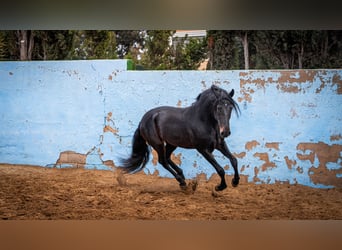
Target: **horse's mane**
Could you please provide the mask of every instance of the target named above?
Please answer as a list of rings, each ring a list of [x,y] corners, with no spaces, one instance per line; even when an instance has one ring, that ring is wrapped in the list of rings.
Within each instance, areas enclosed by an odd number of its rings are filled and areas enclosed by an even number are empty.
[[[232,105],[234,110],[238,117],[241,112],[239,106],[233,98],[229,95],[227,91],[215,85],[212,85],[211,88],[208,89],[199,94],[196,98],[195,104],[194,102],[193,105],[200,102],[205,102],[209,104],[213,105],[217,102],[216,101],[224,100],[228,100]]]

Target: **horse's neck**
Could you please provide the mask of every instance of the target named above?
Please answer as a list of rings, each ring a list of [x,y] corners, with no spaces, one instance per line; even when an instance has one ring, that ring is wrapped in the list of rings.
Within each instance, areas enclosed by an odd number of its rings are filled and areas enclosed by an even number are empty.
[[[204,105],[200,103],[196,103],[196,104],[190,107],[189,108],[189,112],[188,112],[194,119],[198,119],[202,121],[209,121],[213,119],[212,108],[210,104]]]

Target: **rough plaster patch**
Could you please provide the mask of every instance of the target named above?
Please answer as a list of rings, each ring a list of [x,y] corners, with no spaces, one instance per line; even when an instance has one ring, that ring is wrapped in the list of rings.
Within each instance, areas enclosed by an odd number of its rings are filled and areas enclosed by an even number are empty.
[[[157,153],[153,148],[151,152],[152,154],[152,163],[155,167],[158,163],[158,154]]]
[[[269,142],[271,143],[266,143],[265,146],[266,148],[278,150],[279,152],[279,146],[280,142]]]
[[[254,173],[253,182],[257,183],[262,181],[260,179],[260,178],[257,177],[260,170],[256,167],[254,169]]]
[[[330,141],[337,141],[342,139],[342,135],[340,134],[335,134],[330,136]]]
[[[302,174],[303,172],[303,168],[298,166],[296,170],[298,171],[298,173]]]
[[[183,164],[182,163],[181,159],[182,155],[183,154],[179,153],[176,155],[172,153],[171,155],[171,159],[175,164],[179,166],[179,165]]]
[[[233,154],[233,155],[238,158],[244,158],[246,156],[246,152],[242,152],[238,154],[236,153]]]
[[[116,128],[114,128],[108,124],[104,126],[103,130],[104,134],[106,132],[110,132],[114,134],[114,135],[118,135],[119,130]],[[109,122],[115,127],[115,124],[113,119],[112,118],[113,115],[112,112],[109,112],[106,117],[106,122]]]
[[[289,156],[285,156],[284,158],[287,166],[290,171],[297,163],[296,160],[291,160],[287,157]]]
[[[321,71],[309,70],[285,70],[281,71],[277,71],[280,75],[277,79],[270,77],[262,77],[256,78],[253,76],[253,72],[239,72],[240,82],[240,89],[242,97],[237,98],[239,102],[245,101],[251,103],[252,101],[252,96],[251,96],[254,92],[253,86],[259,89],[265,89],[267,84],[275,84],[278,90],[284,93],[298,93],[302,91],[301,84],[308,82],[312,83],[318,75],[319,77],[322,72]],[[337,91],[340,95],[342,92],[342,81],[339,75],[335,73],[334,77],[333,82],[339,86]],[[317,94],[325,87],[325,83],[321,77],[322,84],[316,91]]]
[[[309,82],[313,82],[316,76],[319,71],[309,70],[298,70],[294,71],[290,70],[289,71],[286,70],[282,71],[278,71],[281,72],[281,76],[278,78],[278,82],[281,83],[304,83],[308,81]]]
[[[342,174],[342,165],[341,160],[342,145],[337,144],[329,145],[322,142],[316,143],[301,143],[297,145],[297,150],[300,150],[304,152],[304,154],[296,154],[300,160],[309,160],[313,164],[315,156],[317,157],[319,162],[319,167],[313,166],[309,169],[310,178],[314,184],[333,185],[337,187],[342,187],[342,182],[341,178],[337,177],[338,175]],[[341,167],[337,169],[328,169],[327,164],[328,162],[332,162],[338,164],[339,160]],[[305,154],[306,150],[311,151],[309,154]]]
[[[112,168],[112,169],[116,168],[116,167],[113,160],[105,160],[107,161],[103,161],[103,164],[107,166],[108,167]]]
[[[181,159],[182,155],[181,153],[178,153],[176,156],[173,152],[171,155],[171,159],[176,165],[180,166],[182,163]],[[152,154],[152,163],[155,167],[158,163],[158,155],[157,153],[153,148],[151,152]]]
[[[342,94],[342,80],[340,75],[338,74],[336,74],[334,75],[332,80],[333,84],[337,85],[337,92],[338,94]]]
[[[245,149],[249,151],[256,147],[257,146],[261,144],[255,140],[254,140],[247,142],[245,145]]]
[[[242,91],[243,93],[242,92],[243,97],[238,97],[238,102],[247,101],[249,103],[251,103],[252,99],[250,94],[247,93]]]
[[[261,165],[261,169],[262,171],[266,171],[268,168],[272,168],[276,167],[275,163],[270,161],[269,158],[269,157],[268,153],[256,153],[252,156],[257,157],[260,159],[260,160],[265,162],[265,163]]]
[[[301,88],[299,86],[291,84],[279,83],[281,84],[277,85],[277,89],[278,89],[285,93],[297,93],[301,91]]]
[[[110,132],[114,134],[117,134],[118,132],[118,130],[111,127],[112,126],[106,125],[105,126],[103,129],[103,132]]]
[[[75,151],[63,151],[65,152],[61,152],[59,157],[56,163],[56,166],[69,165],[70,165],[75,168],[84,168],[86,161],[87,155],[74,152]]]
[[[315,155],[315,153],[313,152],[308,153],[310,154],[302,154],[298,153],[296,154],[298,159],[301,160],[309,160],[311,163],[312,164],[314,163]],[[298,147],[297,148],[298,150]]]

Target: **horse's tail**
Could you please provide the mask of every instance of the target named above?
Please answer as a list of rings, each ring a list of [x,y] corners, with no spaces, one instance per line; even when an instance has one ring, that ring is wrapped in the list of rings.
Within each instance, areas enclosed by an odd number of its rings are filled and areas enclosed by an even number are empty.
[[[143,137],[141,136],[140,132],[139,125],[134,134],[132,142],[132,152],[130,158],[126,159],[123,159],[121,163],[123,171],[127,173],[135,173],[140,171],[144,168],[147,163],[149,159],[149,149],[147,144]]]

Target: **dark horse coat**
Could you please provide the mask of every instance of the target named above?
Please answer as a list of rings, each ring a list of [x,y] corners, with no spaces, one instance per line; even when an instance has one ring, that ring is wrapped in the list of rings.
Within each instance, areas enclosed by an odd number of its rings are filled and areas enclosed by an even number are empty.
[[[122,167],[125,172],[133,173],[142,170],[149,159],[149,145],[155,149],[158,154],[158,162],[173,175],[177,180],[182,188],[186,187],[185,178],[182,171],[171,159],[171,153],[178,147],[195,149],[215,168],[221,179],[221,183],[216,188],[217,192],[227,187],[225,180],[225,171],[217,162],[211,153],[217,148],[224,156],[228,157],[234,169],[234,177],[232,180],[232,186],[237,186],[239,182],[239,176],[237,164],[237,160],[230,152],[224,140],[231,133],[229,123],[232,110],[236,110],[237,115],[240,111],[238,105],[232,98],[234,94],[234,89],[230,93],[214,85],[200,94],[191,106],[184,108],[179,108],[164,106],[155,108],[147,112],[142,118],[134,134],[131,157],[122,161]]]

